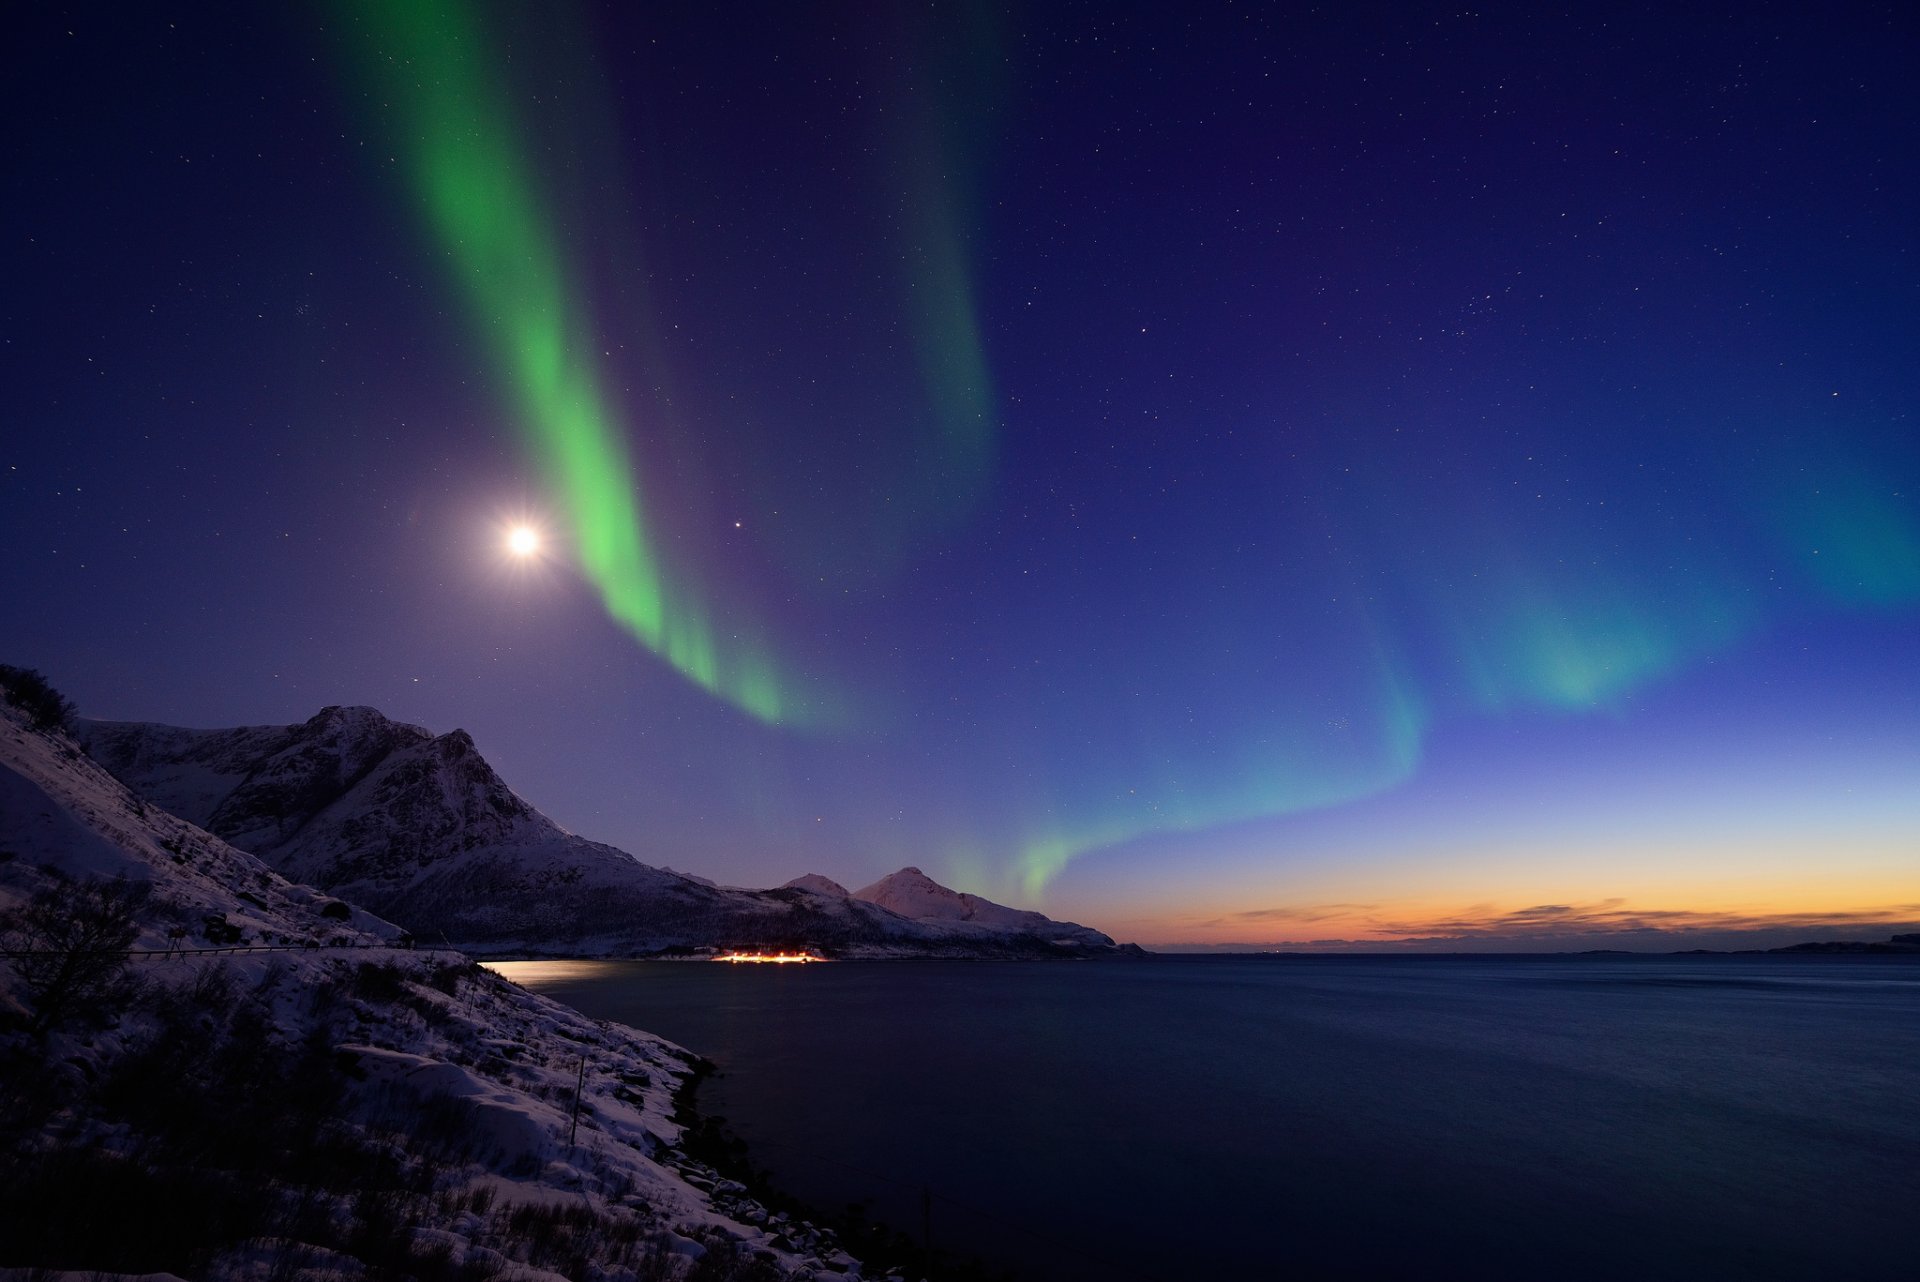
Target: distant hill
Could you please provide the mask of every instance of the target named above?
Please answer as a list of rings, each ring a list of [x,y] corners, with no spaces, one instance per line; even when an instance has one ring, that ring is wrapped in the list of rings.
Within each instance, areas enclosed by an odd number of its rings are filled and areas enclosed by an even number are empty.
[[[911,868],[853,895],[824,877],[808,876],[773,891],[730,888],[640,861],[624,851],[568,833],[508,788],[462,729],[438,735],[364,707],[327,707],[301,725],[199,730],[144,723],[81,721],[76,734],[91,756],[141,797],[260,857],[286,877],[322,888],[404,926],[426,940],[443,939],[481,954],[643,955],[711,948],[816,948],[841,956],[1039,957],[1101,955],[1122,951],[1099,931],[947,890]]]
[[[1745,949],[1733,950],[1700,948],[1684,950],[1674,955],[1792,955],[1859,954],[1884,955],[1920,954],[1920,933],[1898,934],[1885,941],[1861,941],[1845,940],[1813,941],[1764,949]]]
[[[966,892],[956,892],[932,880],[918,868],[909,866],[860,890],[851,892],[823,875],[809,874],[786,883],[784,888],[803,890],[827,899],[869,904],[934,929],[964,927],[1017,936],[1049,940],[1057,948],[1101,951],[1115,947],[1108,936],[1079,924],[1057,921],[1037,912],[1008,907]],[[1143,952],[1137,946],[1125,945],[1119,950],[1134,955]]]
[[[1808,942],[1765,950],[1775,954],[1920,954],[1920,933],[1893,935],[1887,941],[1826,941]]]
[[[916,867],[907,867],[851,894],[853,898],[875,904],[917,921],[971,922],[1008,930],[1042,933],[1057,930],[1060,926],[1039,913],[1006,907],[970,893],[956,892],[938,884]]]

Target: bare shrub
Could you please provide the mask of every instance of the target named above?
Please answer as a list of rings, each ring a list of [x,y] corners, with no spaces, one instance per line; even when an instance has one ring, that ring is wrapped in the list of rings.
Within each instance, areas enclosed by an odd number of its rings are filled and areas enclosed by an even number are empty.
[[[58,878],[41,890],[7,922],[4,937],[15,971],[34,1008],[33,1030],[40,1034],[74,1017],[110,1021],[131,997],[136,987],[126,973],[128,948],[138,934],[140,912],[151,890],[145,883],[100,879],[77,881]]]

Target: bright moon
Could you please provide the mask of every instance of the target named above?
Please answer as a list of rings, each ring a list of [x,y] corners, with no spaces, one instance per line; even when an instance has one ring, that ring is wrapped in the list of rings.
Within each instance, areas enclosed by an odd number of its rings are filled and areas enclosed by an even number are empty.
[[[516,557],[528,557],[538,551],[540,544],[540,537],[537,531],[528,526],[516,526],[509,531],[507,538],[507,550]]]

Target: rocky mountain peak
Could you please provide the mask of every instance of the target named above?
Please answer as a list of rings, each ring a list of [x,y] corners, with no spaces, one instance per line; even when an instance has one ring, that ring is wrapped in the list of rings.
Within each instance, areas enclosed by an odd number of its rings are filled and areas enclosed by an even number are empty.
[[[314,742],[367,744],[372,743],[391,744],[423,741],[432,737],[423,727],[392,720],[377,709],[362,705],[328,705],[298,727],[288,727],[297,739]]]
[[[916,867],[908,866],[852,894],[854,898],[879,905],[916,920],[970,921],[980,916],[977,905],[998,908],[1002,907],[977,897],[960,893],[940,884]]]
[[[839,883],[822,875],[809,873],[793,879],[783,884],[782,889],[795,889],[804,890],[838,899],[847,899],[852,897],[850,892]]]
[[[436,738],[434,742],[443,757],[451,761],[461,759],[476,752],[476,744],[469,732],[463,729],[456,729]]]
[[[854,899],[873,904],[919,922],[965,923],[997,929],[1027,932],[1064,939],[1097,940],[1110,947],[1113,942],[1104,935],[1073,923],[1057,922],[1037,912],[1009,907],[970,893],[957,892],[940,884],[916,867],[908,866],[852,894]]]
[[[304,724],[313,728],[322,728],[339,725],[371,722],[385,724],[394,724],[377,709],[364,705],[328,705],[321,709]]]

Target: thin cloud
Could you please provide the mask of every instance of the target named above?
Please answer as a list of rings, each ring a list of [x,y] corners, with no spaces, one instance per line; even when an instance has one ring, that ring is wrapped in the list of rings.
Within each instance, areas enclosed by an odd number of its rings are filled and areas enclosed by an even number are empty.
[[[1543,905],[1491,913],[1467,913],[1440,919],[1379,920],[1368,924],[1382,936],[1424,940],[1498,938],[1526,938],[1539,935],[1603,935],[1633,932],[1672,933],[1710,931],[1721,932],[1772,929],[1811,929],[1903,923],[1920,914],[1920,904],[1893,905],[1884,908],[1818,913],[1746,913],[1698,910],[1631,908],[1621,899],[1608,899],[1585,905]]]
[[[1246,910],[1205,919],[1189,921],[1185,923],[1190,929],[1205,929],[1277,921],[1307,924],[1327,920],[1344,919],[1377,911],[1379,905],[1367,903],[1335,903],[1303,907],[1276,907]]]
[[[1397,949],[1500,946],[1514,949],[1640,946],[1659,950],[1691,946],[1759,947],[1835,937],[1877,938],[1915,928],[1920,922],[1920,902],[1818,913],[1771,913],[1635,907],[1617,896],[1581,904],[1538,904],[1513,909],[1478,903],[1444,916],[1420,918],[1376,913],[1376,905],[1332,904],[1248,910],[1187,924],[1190,929],[1223,931],[1258,924],[1305,926],[1336,919],[1358,928],[1351,937],[1317,937],[1159,945],[1168,948],[1284,950]]]

